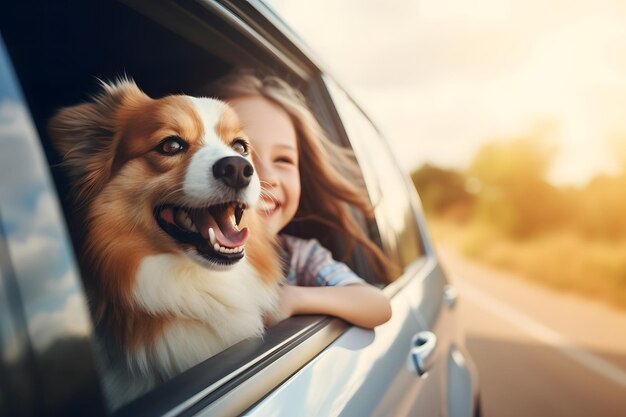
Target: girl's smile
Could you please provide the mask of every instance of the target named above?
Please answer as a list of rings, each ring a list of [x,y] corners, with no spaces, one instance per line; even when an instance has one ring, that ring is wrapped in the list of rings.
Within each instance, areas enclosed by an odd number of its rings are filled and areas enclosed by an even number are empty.
[[[257,206],[257,209],[262,216],[268,218],[275,214],[277,209],[280,207],[280,203],[274,199],[268,198],[266,196],[262,196]]]

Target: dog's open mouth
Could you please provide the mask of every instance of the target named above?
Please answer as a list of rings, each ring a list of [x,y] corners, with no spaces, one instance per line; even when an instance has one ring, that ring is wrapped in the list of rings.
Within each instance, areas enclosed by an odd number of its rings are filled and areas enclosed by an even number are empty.
[[[168,205],[159,206],[155,210],[155,216],[158,224],[163,230],[185,248],[194,247],[201,256],[208,260],[224,264],[233,264],[244,257],[244,247],[248,237],[248,228],[239,228],[246,206],[240,203],[233,202],[216,205],[206,208],[191,208]]]

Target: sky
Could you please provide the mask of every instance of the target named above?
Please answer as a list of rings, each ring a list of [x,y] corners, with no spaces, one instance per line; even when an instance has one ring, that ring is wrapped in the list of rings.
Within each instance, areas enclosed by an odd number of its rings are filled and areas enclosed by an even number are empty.
[[[10,67],[4,46],[0,38],[0,148],[6,151],[0,152],[0,174],[12,178],[19,178],[19,181],[0,181],[0,230],[9,252],[23,302],[22,306],[27,320],[30,339],[37,350],[42,351],[54,344],[59,334],[85,336],[91,332],[91,324],[85,300],[80,291],[80,283],[67,232],[61,227],[63,223],[61,211],[48,171],[37,133],[24,100],[17,88],[15,75]],[[2,353],[2,360],[11,361],[19,359],[22,338],[15,336],[17,330],[11,327],[11,321],[4,320],[0,325],[0,339],[6,340],[6,348]]]
[[[558,185],[583,185],[598,173],[615,173],[618,169],[617,151],[626,149],[626,4],[624,0],[476,0],[469,2],[462,0],[319,0],[313,1],[267,0],[281,17],[298,33],[323,64],[359,102],[387,137],[405,169],[412,170],[426,162],[449,168],[465,169],[484,143],[527,135],[542,129],[556,144],[559,151],[549,172],[549,180]]]

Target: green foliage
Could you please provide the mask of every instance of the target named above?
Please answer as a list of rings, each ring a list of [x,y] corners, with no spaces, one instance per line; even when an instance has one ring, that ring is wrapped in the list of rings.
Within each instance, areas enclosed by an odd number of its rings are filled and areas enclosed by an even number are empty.
[[[428,216],[445,217],[460,207],[464,208],[465,221],[489,226],[502,236],[514,239],[527,239],[538,235],[565,230],[574,231],[582,236],[594,239],[620,240],[626,238],[626,171],[617,176],[599,176],[582,188],[556,188],[546,180],[546,175],[555,154],[555,148],[549,140],[540,135],[524,137],[489,144],[481,148],[465,173],[426,164],[411,174]]]
[[[473,196],[468,193],[465,186],[466,180],[465,176],[457,171],[445,169],[426,164],[411,174],[412,180],[421,198],[424,209],[428,215],[439,216],[443,215],[450,209],[456,206],[471,204],[473,201]]]
[[[530,185],[544,181],[546,173],[549,168],[555,154],[556,148],[552,146],[550,141],[541,137],[530,136],[488,144],[479,150],[470,166],[468,173],[478,178],[485,184],[499,186],[519,186]]]
[[[448,233],[448,242],[454,244],[469,256],[502,268],[519,272],[529,278],[557,288],[603,299],[626,309],[626,147],[621,155],[622,171],[618,176],[599,176],[583,187],[556,188],[545,179],[554,155],[554,147],[539,135],[487,144],[477,154],[465,173],[425,165],[413,173],[412,178],[422,197],[427,212],[438,214],[436,221],[455,231]],[[446,214],[460,204],[466,206],[468,215],[460,228],[457,217],[453,223]]]
[[[558,191],[546,181],[545,176],[554,156],[555,148],[549,145],[549,141],[543,141],[541,137],[531,137],[488,144],[480,150],[468,170],[468,174],[477,178],[483,184],[483,190],[478,199],[477,215],[481,221],[491,223],[503,233],[514,238],[525,238],[538,232],[561,225],[567,216],[566,205]]]
[[[613,241],[622,239],[626,237],[626,174],[613,177],[601,176],[594,179],[584,188],[575,192],[573,198],[577,207],[576,216],[572,225],[587,237],[607,239]]]

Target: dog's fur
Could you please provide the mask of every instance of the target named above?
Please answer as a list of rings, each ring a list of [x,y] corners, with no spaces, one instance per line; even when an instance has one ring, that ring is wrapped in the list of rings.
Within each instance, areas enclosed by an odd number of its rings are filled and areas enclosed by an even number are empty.
[[[235,113],[226,104],[213,99],[176,96],[153,99],[144,94],[131,80],[122,80],[111,84],[103,84],[103,91],[90,102],[60,110],[50,122],[49,131],[69,178],[74,208],[73,227],[80,250],[80,260],[105,361],[105,387],[111,403],[116,406],[243,339],[263,334],[263,315],[273,314],[281,272],[273,239],[264,229],[253,209],[247,209],[243,221],[250,230],[243,259],[223,262],[201,254],[193,245],[179,242],[161,227],[157,219],[169,218],[161,207],[173,206],[198,209],[233,201],[253,207],[260,193],[260,182],[255,172],[248,185],[240,189],[228,187],[213,174],[213,165],[222,158],[233,156],[249,158],[236,152],[232,143],[245,137]],[[161,153],[163,140],[169,137],[181,138],[186,144],[184,151],[171,155]]]

